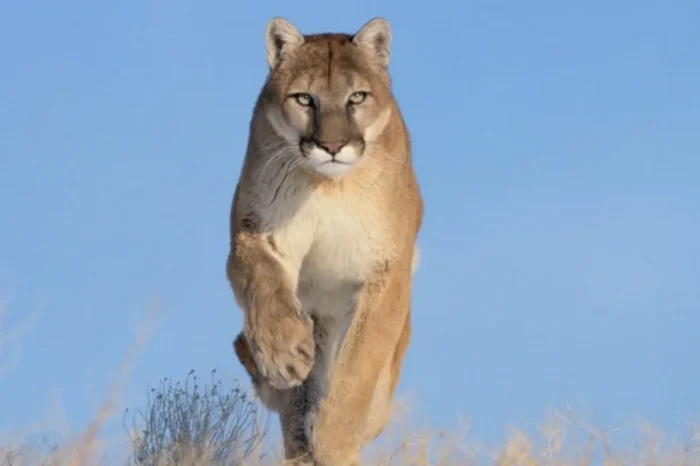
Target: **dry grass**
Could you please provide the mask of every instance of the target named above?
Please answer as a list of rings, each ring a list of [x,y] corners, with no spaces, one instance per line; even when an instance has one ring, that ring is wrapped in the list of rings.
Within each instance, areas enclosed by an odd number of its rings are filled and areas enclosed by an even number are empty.
[[[652,466],[700,466],[700,432],[690,429],[686,442],[664,442],[663,436],[649,427],[641,426],[631,443],[635,447],[617,450],[603,432],[593,431],[588,427],[580,427],[587,435],[587,441],[577,444],[566,439],[576,433],[564,418],[552,421],[542,429],[542,435],[534,438],[519,430],[511,431],[501,446],[488,447],[471,442],[458,431],[452,435],[442,432],[432,434],[404,433],[402,438],[391,442],[386,439],[380,444],[371,446],[365,456],[367,466],[429,466],[485,465],[504,466],[580,466],[597,465],[614,466],[629,465]],[[264,453],[259,449],[254,450],[243,460],[234,449],[229,457],[222,459],[217,448],[207,448],[210,439],[202,439],[201,443],[194,444],[174,442],[164,447],[159,458],[141,464],[156,466],[201,466],[220,465],[267,466],[283,464],[277,451]],[[46,466],[116,464],[131,464],[127,458],[122,462],[100,463],[96,446],[88,444],[95,438],[83,435],[78,442],[48,452],[30,448],[0,449],[0,466]],[[85,456],[87,450],[92,456]]]
[[[18,437],[13,441],[0,439],[0,466],[87,466],[106,464],[162,466],[202,466],[221,465],[266,466],[282,464],[278,447],[276,439],[265,439],[265,419],[258,403],[249,401],[247,393],[235,388],[227,394],[214,380],[201,392],[197,392],[196,381],[189,391],[187,383],[163,386],[151,392],[145,411],[141,411],[125,435],[127,447],[122,460],[104,461],[104,453],[109,443],[100,436],[105,423],[114,416],[121,388],[133,360],[146,339],[147,332],[141,331],[127,353],[111,391],[85,431],[62,442],[60,446],[35,446]],[[485,445],[469,440],[467,428],[456,432],[407,432],[398,414],[385,432],[364,454],[367,466],[401,465],[424,466],[488,465],[501,466],[586,466],[591,465],[700,466],[700,431],[690,425],[682,439],[668,438],[648,425],[624,425],[609,431],[599,430],[577,418],[569,409],[550,413],[538,433],[527,433],[520,430],[509,430],[501,445]]]

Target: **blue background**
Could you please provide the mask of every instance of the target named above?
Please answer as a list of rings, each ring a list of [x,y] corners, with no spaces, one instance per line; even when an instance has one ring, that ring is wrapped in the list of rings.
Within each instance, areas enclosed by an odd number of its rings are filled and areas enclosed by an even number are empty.
[[[677,430],[700,409],[700,378],[696,365],[700,339],[700,3],[689,0],[669,2],[477,1],[387,2],[378,8],[369,0],[335,4],[328,2],[137,1],[101,2],[71,0],[62,2],[3,2],[0,9],[0,294],[5,311],[0,362],[7,369],[0,381],[0,430],[15,430],[52,414],[52,394],[58,396],[72,430],[84,428],[105,395],[150,301],[161,302],[161,324],[130,372],[123,399],[126,407],[143,403],[147,387],[165,376],[181,379],[193,368],[204,376],[215,367],[223,378],[247,380],[233,357],[231,342],[242,322],[223,272],[228,248],[228,210],[245,149],[250,112],[266,72],[263,31],[270,16],[284,16],[305,32],[354,31],[374,15],[386,16],[394,30],[391,68],[396,94],[412,133],[415,163],[425,199],[426,217],[420,240],[422,263],[414,287],[414,333],[400,385],[400,395],[411,395],[415,423],[450,427],[467,417],[474,435],[497,441],[509,425],[537,427],[549,408],[571,404],[605,428],[640,416],[665,429]],[[121,410],[112,428],[121,433]]]

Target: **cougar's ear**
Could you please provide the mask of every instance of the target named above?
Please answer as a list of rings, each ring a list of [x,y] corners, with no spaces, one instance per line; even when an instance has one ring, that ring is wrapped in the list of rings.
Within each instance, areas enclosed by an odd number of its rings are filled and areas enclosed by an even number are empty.
[[[274,68],[278,65],[285,55],[295,48],[304,43],[304,37],[290,22],[282,18],[277,17],[270,20],[266,28],[265,34],[265,38],[267,53],[267,61],[270,68]]]
[[[388,66],[390,58],[390,45],[392,37],[390,25],[385,19],[377,17],[367,22],[353,37],[353,43],[361,48],[376,59],[384,66]]]

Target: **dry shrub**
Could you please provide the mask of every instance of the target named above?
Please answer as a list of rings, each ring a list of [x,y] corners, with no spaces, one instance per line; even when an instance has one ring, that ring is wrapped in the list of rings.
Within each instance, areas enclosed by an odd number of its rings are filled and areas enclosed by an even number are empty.
[[[133,449],[129,462],[136,466],[159,466],[196,463],[217,466],[234,466],[241,465],[256,452],[267,430],[267,423],[262,422],[260,405],[236,384],[229,390],[224,389],[221,381],[215,379],[215,370],[211,372],[210,384],[200,385],[193,369],[182,383],[162,378],[159,387],[150,390],[145,408],[134,415],[131,429],[127,429]]]

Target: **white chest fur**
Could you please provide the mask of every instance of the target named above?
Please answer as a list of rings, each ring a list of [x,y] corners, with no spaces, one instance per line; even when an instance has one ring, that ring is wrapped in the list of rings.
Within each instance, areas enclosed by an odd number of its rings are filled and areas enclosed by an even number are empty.
[[[347,193],[340,189],[333,191],[296,192],[290,196],[278,196],[274,203],[265,210],[284,221],[276,221],[272,218],[267,219],[273,230],[272,235],[275,245],[291,275],[295,279],[299,297],[304,308],[312,314],[331,317],[346,314],[352,306],[358,286],[388,254],[388,229],[380,207],[369,199],[355,193]]]

